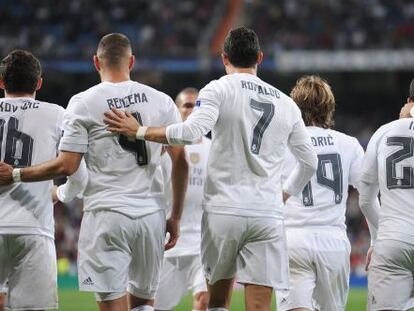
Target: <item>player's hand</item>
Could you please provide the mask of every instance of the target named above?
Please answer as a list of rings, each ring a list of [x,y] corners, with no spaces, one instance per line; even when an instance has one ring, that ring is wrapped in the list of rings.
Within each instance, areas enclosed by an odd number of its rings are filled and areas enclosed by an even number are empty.
[[[122,134],[126,136],[131,138],[135,138],[138,130],[140,126],[139,122],[133,117],[131,113],[127,111],[123,112],[112,107],[111,111],[104,112],[105,119],[104,117],[104,123],[108,125],[107,130],[114,133]]]
[[[10,165],[3,162],[0,162],[0,186],[3,186],[8,185],[13,183],[12,173],[13,169],[14,168]]]
[[[52,201],[54,205],[59,202],[59,197],[58,199],[57,192],[58,186],[54,185],[52,188]]]
[[[413,109],[414,107],[414,102],[409,102],[405,104],[400,111],[399,119],[405,118],[409,118],[414,117],[410,113],[411,109]]]
[[[165,250],[167,250],[173,248],[176,244],[177,243],[180,231],[180,221],[176,219],[172,218],[169,218],[166,223],[166,232],[169,233],[169,237],[168,241],[165,245]]]
[[[367,271],[369,270],[369,266],[371,261],[372,251],[373,253],[373,248],[372,246],[368,249],[366,257],[366,261],[365,270]]]

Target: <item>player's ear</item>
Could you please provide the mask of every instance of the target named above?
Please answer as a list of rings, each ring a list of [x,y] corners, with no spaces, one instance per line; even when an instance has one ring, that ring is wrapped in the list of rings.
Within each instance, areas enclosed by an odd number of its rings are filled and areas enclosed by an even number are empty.
[[[96,54],[95,56],[94,54],[93,59],[94,65],[96,70],[99,72],[101,70],[100,66],[101,68],[100,64],[99,59]]]
[[[221,55],[222,61],[224,66],[228,66],[230,64],[227,54],[223,53],[221,53]]]
[[[41,89],[43,83],[43,79],[41,78],[39,78],[37,82],[36,90],[37,92],[40,88]]]
[[[0,89],[5,90],[5,86],[4,81],[0,79]]]
[[[259,51],[257,61],[258,66],[263,60],[263,52],[261,51]]]
[[[131,71],[135,63],[135,56],[133,55],[130,56],[129,64],[128,69],[129,67],[129,71]]]

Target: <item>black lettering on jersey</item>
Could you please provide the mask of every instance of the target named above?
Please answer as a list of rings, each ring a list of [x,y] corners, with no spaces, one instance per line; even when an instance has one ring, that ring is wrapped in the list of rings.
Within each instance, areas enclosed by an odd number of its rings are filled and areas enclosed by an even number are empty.
[[[324,137],[326,136],[311,137],[312,145],[316,147],[321,147],[330,145],[334,145],[333,138],[331,135],[327,135],[329,136]]]
[[[250,81],[247,81],[241,80],[241,85],[242,89],[246,89],[258,92],[258,94],[261,94],[270,96],[278,98],[280,98],[280,94],[278,90],[271,88],[269,88],[265,87],[267,86],[259,85]]]
[[[409,128],[410,130],[414,130],[414,121],[410,122]]]
[[[114,108],[120,109],[121,108],[127,108],[131,106],[132,105],[140,103],[148,102],[148,99],[145,93],[135,93],[126,96],[122,98],[113,98],[107,99],[107,102],[109,109]]]

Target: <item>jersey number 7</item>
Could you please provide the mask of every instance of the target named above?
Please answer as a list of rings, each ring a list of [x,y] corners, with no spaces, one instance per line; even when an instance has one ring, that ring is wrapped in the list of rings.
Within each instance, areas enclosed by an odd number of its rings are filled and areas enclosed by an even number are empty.
[[[254,127],[253,132],[253,137],[250,149],[253,154],[259,154],[260,149],[263,135],[266,129],[270,123],[274,115],[274,104],[270,103],[259,102],[251,99],[250,103],[251,109],[261,112],[261,116],[257,121]]]

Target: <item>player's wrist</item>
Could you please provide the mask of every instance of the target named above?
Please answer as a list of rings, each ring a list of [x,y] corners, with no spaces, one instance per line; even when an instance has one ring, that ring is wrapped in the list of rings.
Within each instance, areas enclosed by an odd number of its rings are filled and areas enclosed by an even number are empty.
[[[148,127],[144,126],[140,126],[137,131],[135,136],[137,140],[145,140],[145,135],[147,131]]]
[[[12,171],[12,176],[13,182],[18,183],[16,182],[21,182],[21,169],[19,168],[14,168]]]

